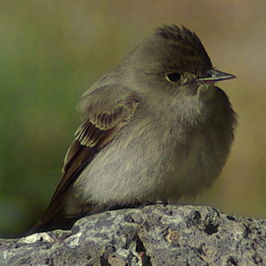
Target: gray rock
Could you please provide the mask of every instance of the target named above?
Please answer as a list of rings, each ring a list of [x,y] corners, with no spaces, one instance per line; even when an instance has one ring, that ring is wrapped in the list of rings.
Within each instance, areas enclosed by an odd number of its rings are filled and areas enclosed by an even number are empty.
[[[0,239],[0,265],[113,265],[117,266],[128,265],[242,265],[266,265],[266,221],[252,218],[241,218],[224,214],[213,208],[204,206],[194,206],[153,205],[135,209],[124,209],[107,212],[83,218],[76,222],[71,231],[56,230],[51,232],[35,234],[17,239]]]

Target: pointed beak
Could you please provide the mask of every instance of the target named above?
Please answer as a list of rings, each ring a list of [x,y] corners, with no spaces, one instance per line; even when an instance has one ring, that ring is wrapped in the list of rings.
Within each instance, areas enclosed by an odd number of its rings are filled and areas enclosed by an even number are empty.
[[[216,70],[217,69],[210,69],[204,76],[199,78],[198,80],[203,81],[208,81],[215,82],[223,80],[233,79],[237,77],[236,76],[232,74],[231,74]]]

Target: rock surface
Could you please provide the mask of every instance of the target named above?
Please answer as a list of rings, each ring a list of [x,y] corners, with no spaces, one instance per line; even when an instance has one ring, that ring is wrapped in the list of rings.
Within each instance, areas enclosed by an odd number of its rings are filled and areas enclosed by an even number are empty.
[[[204,206],[195,206],[154,205],[136,209],[126,209],[111,211],[83,218],[76,222],[71,231],[56,230],[51,232],[35,234],[17,239],[0,239],[0,265],[113,265],[117,266],[128,265],[233,265],[266,265],[266,221],[257,219],[235,217],[224,214],[213,208]]]

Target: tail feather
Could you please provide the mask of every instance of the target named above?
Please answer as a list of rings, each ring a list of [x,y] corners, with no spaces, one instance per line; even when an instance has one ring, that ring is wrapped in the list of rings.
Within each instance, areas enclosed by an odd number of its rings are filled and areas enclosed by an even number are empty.
[[[70,219],[66,219],[64,216],[63,212],[59,213],[58,212],[55,216],[51,217],[45,216],[40,219],[30,230],[28,233],[31,234],[39,232],[43,232],[50,231],[57,229],[62,229],[67,230],[65,229],[70,229],[76,220],[77,218]]]
[[[29,234],[40,232],[51,231],[57,229],[70,229],[76,219],[78,219],[78,217],[68,219],[67,217],[66,219],[64,208],[64,204],[62,203],[63,199],[59,199],[61,200],[51,201],[47,209],[40,220],[33,226],[29,232]]]

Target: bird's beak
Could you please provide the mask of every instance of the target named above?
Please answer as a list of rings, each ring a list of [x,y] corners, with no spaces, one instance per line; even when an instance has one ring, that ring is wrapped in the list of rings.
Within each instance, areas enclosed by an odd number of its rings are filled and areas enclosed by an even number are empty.
[[[236,76],[232,74],[231,74],[216,70],[217,69],[210,69],[204,76],[199,78],[198,80],[203,81],[207,81],[214,82],[224,80],[232,79],[236,78]]]

